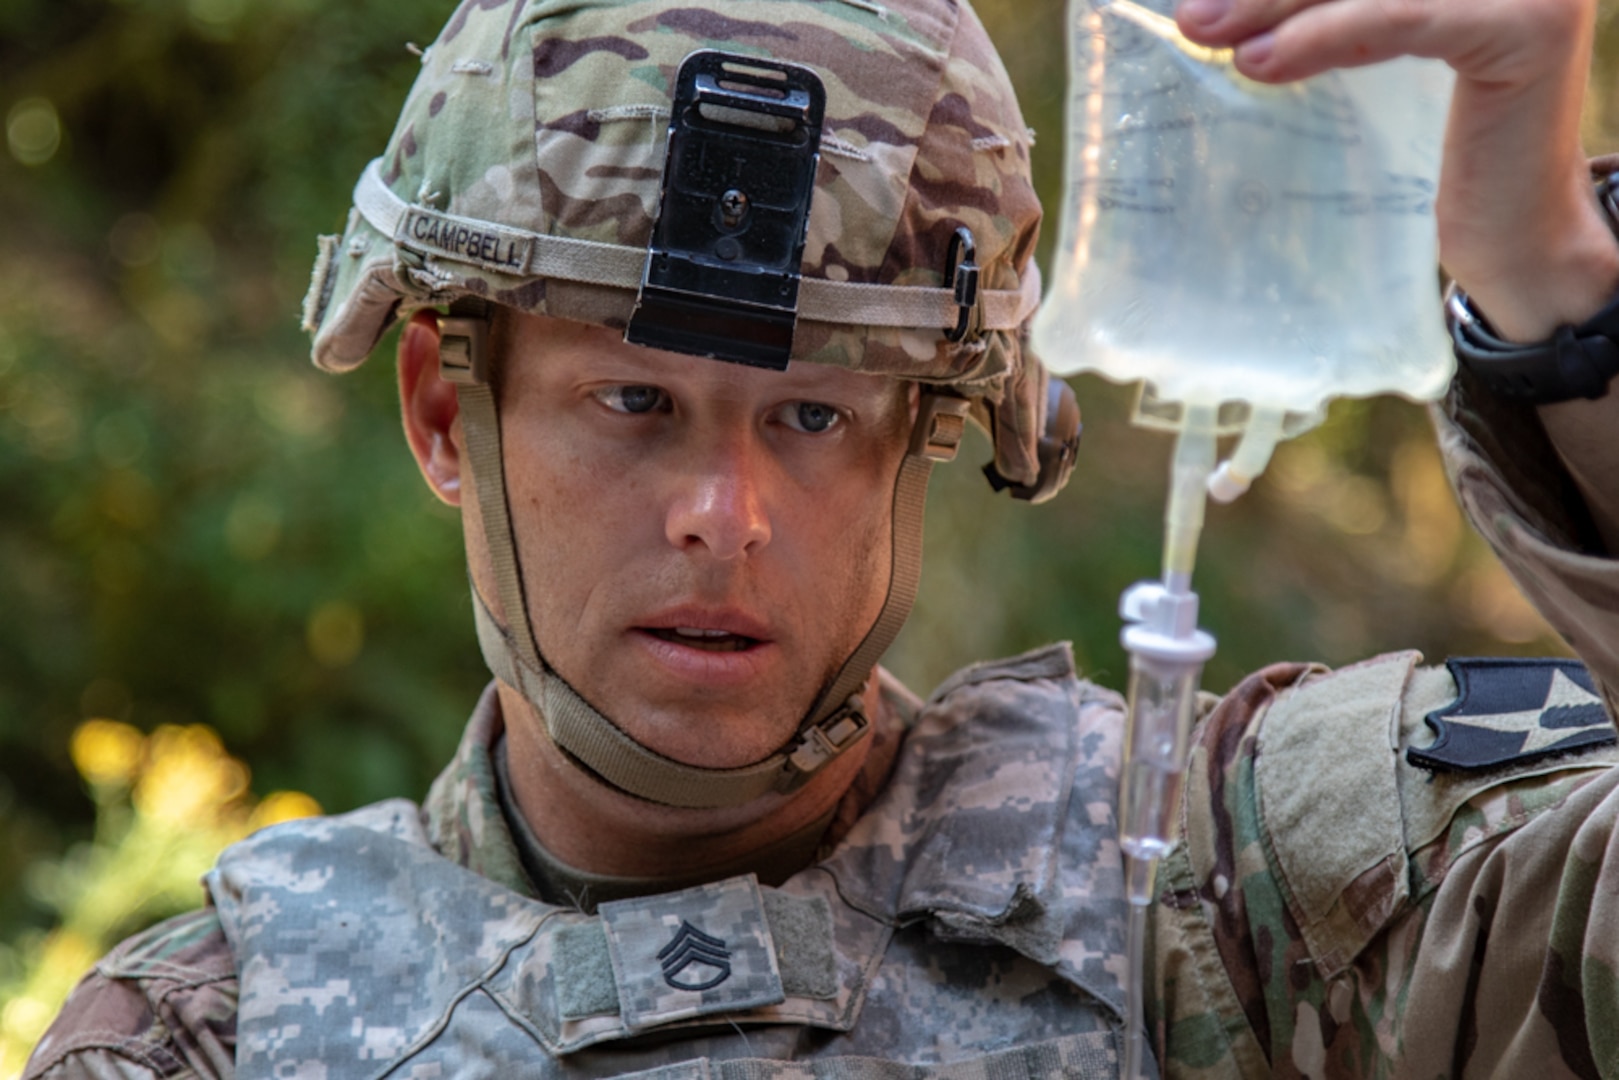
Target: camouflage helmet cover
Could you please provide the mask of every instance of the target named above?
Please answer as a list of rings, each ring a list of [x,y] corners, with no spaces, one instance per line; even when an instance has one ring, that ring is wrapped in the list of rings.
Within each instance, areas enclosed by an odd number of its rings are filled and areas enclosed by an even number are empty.
[[[686,55],[705,47],[806,65],[820,76],[828,92],[821,151],[802,267],[804,281],[940,289],[953,234],[965,225],[976,240],[981,289],[1002,301],[1001,314],[958,342],[947,340],[948,318],[936,326],[851,325],[800,312],[792,357],[947,386],[974,400],[974,414],[993,434],[996,470],[1014,485],[1037,482],[1037,444],[1047,418],[1047,375],[1026,345],[1026,329],[1040,288],[1033,255],[1040,214],[1029,171],[1030,138],[997,52],[965,0],[735,0],[702,6],[657,0],[464,0],[430,50],[387,149],[362,179],[344,236],[324,238],[304,316],[318,366],[337,372],[359,365],[402,310],[474,295],[517,310],[623,328],[637,295],[609,273],[548,270],[533,237],[584,241],[608,263],[643,259],[656,216],[674,76]]]

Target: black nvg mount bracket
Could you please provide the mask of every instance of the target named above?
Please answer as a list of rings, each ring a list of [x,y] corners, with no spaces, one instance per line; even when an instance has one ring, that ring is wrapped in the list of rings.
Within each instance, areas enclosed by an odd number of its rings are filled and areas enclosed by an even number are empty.
[[[818,77],[806,67],[705,49],[687,56],[678,72],[659,207],[637,305],[624,337],[635,344],[780,370],[787,368],[796,320],[800,269],[817,164],[826,93]]]

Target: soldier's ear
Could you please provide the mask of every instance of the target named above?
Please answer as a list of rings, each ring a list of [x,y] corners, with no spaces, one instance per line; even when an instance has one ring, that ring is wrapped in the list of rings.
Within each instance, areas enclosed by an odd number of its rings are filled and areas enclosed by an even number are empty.
[[[439,332],[434,312],[425,310],[414,313],[399,337],[397,364],[403,425],[409,445],[427,484],[437,497],[450,506],[461,505],[461,467],[463,448],[455,386],[439,377]]]

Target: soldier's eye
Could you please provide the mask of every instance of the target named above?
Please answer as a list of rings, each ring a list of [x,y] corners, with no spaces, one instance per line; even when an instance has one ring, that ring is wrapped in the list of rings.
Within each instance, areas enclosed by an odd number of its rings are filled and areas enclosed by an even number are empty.
[[[827,404],[815,402],[795,402],[787,406],[784,411],[784,417],[788,425],[798,431],[814,434],[823,433],[832,429],[841,420],[841,415],[835,407]]]
[[[644,414],[656,411],[667,411],[669,404],[668,395],[660,388],[652,386],[627,385],[606,387],[595,392],[595,397],[608,408],[618,412],[633,414]]]

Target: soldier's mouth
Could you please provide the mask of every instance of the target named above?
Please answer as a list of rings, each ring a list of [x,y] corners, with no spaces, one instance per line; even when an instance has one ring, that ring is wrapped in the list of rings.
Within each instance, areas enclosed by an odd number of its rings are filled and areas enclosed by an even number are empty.
[[[761,643],[758,639],[721,630],[708,630],[692,628],[646,628],[647,633],[662,640],[688,647],[711,652],[740,652],[756,647]]]

